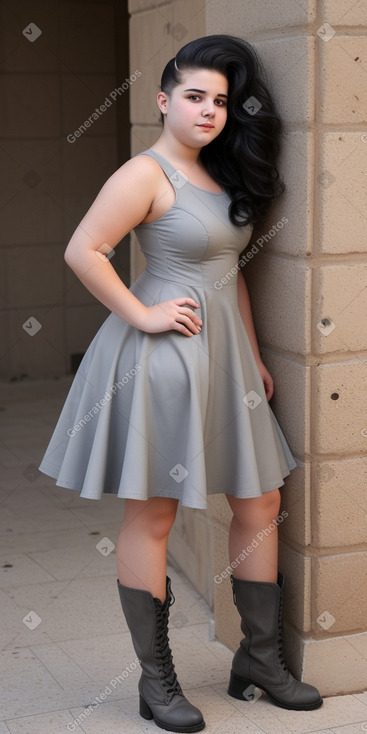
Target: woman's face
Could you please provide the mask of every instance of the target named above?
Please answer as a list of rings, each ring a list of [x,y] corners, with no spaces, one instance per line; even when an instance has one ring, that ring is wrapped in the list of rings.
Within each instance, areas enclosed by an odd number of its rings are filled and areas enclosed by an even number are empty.
[[[223,129],[227,119],[227,107],[228,81],[224,75],[214,70],[199,69],[185,71],[182,83],[173,89],[170,96],[164,95],[157,99],[162,103],[161,109],[166,112],[164,128],[169,128],[170,132],[181,142],[190,147],[199,148],[206,145],[218,136]],[[204,123],[212,127],[201,127]]]

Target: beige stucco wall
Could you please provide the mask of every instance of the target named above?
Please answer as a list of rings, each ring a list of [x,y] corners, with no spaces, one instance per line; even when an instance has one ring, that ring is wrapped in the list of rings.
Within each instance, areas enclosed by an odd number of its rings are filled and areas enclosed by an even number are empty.
[[[280,569],[286,574],[285,601],[285,652],[295,674],[318,686],[323,695],[356,691],[365,688],[367,667],[367,559],[366,530],[367,428],[366,313],[367,299],[366,208],[367,109],[365,91],[367,64],[367,5],[360,0],[309,0],[302,4],[287,0],[277,3],[266,0],[210,0],[201,7],[193,0],[151,3],[146,0],[129,0],[131,69],[140,68],[143,76],[131,91],[131,156],[152,145],[161,131],[156,97],[162,68],[183,44],[199,36],[222,32],[240,36],[251,42],[259,52],[284,125],[280,166],[288,191],[274,205],[267,225],[254,233],[250,246],[267,234],[258,254],[245,266],[261,353],[276,383],[271,403],[299,465],[282,486],[282,509],[289,514],[280,527]],[[240,637],[239,617],[233,604],[229,578],[215,584],[214,579],[228,564],[228,527],[231,515],[224,496],[208,497],[208,511],[180,508],[169,542],[171,555],[213,607],[216,636],[235,651]],[[132,274],[133,281],[145,264],[133,241]],[[271,229],[284,215],[289,221],[283,229],[269,236]],[[320,323],[325,317],[332,322],[330,330]]]

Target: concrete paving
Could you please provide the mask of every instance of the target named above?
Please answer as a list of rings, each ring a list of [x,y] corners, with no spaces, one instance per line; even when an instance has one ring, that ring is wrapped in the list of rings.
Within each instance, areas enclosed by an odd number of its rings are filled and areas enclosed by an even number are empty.
[[[123,501],[108,495],[99,501],[81,499],[76,491],[56,487],[53,480],[38,472],[37,468],[73,378],[67,377],[59,380],[25,381],[0,384],[1,452],[0,526],[1,568],[0,687],[1,691],[0,734],[65,734],[70,731],[92,734],[136,734],[160,731],[153,722],[145,721],[138,714],[137,687],[139,668],[117,594],[115,546],[123,515]],[[233,653],[209,634],[210,608],[169,558],[168,569],[176,602],[171,608],[169,636],[178,678],[187,698],[202,710],[208,734],[361,734],[367,730],[367,692],[325,698],[323,708],[310,712],[293,712],[274,707],[264,694],[253,703],[234,700],[226,692]]]

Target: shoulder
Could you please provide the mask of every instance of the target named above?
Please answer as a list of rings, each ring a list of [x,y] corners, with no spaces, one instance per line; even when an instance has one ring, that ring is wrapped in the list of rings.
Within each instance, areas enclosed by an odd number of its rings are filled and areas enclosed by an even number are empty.
[[[156,161],[150,155],[136,155],[124,163],[108,178],[101,190],[111,196],[119,196],[124,195],[129,199],[136,198],[137,190],[140,195],[138,198],[151,203],[155,196],[159,185],[159,176],[160,170]]]
[[[143,179],[148,182],[154,183],[157,179],[157,174],[160,170],[160,166],[152,156],[144,154],[139,154],[126,161],[115,173],[115,175],[120,178],[128,176],[134,179]]]

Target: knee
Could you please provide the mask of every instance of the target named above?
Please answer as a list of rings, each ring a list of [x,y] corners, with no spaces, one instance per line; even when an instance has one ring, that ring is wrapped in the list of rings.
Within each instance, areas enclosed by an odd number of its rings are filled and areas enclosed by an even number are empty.
[[[154,511],[149,519],[149,532],[157,540],[163,539],[168,536],[176,517],[177,506],[170,508],[159,508]]]
[[[154,497],[145,501],[141,501],[130,499],[125,499],[125,506],[124,519],[121,530],[121,534],[148,535],[152,538],[158,540],[167,537],[174,523],[177,511],[178,500],[167,498]]]
[[[279,512],[281,501],[281,497],[279,489],[274,490],[270,491],[263,494],[262,497],[264,510],[270,514],[268,515],[276,516]]]
[[[259,523],[263,524],[268,522],[277,517],[280,508],[281,498],[279,488],[268,492],[264,492],[261,497],[256,498],[240,499],[229,497],[227,498],[233,512],[233,517],[232,522],[247,528],[255,523]]]

